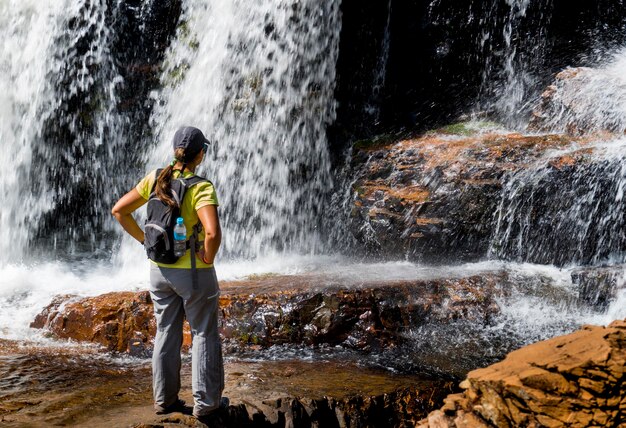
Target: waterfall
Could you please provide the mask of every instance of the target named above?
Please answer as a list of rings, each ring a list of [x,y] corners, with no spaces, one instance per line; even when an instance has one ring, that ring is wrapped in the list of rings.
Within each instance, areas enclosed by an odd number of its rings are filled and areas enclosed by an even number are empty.
[[[525,114],[528,113],[530,96],[536,92],[539,81],[537,70],[543,59],[547,45],[545,32],[548,23],[551,18],[552,0],[505,0],[508,11],[501,12],[504,17],[504,22],[498,22],[498,12],[494,15],[486,15],[485,28],[482,32],[480,39],[481,48],[486,56],[482,81],[483,103],[486,109],[493,109],[500,118],[512,126],[519,126],[525,123]],[[496,20],[488,24],[491,19]],[[529,28],[531,21],[533,28]]]
[[[62,2],[33,0],[0,3],[0,31],[3,36],[3,42],[0,47],[0,79],[3,89],[0,93],[0,157],[3,166],[0,170],[0,195],[3,205],[0,215],[0,226],[3,232],[0,241],[0,261],[20,260],[28,242],[28,225],[38,221],[39,213],[47,209],[54,202],[46,195],[34,195],[30,190],[30,174],[33,148],[40,142],[42,133],[40,117],[52,114],[48,106],[52,103],[54,94],[46,80],[46,75],[58,66],[53,57],[53,40],[51,35],[56,34],[65,11]]]
[[[381,95],[385,88],[390,49],[391,24],[392,8],[392,0],[389,0],[387,6],[387,15],[377,63],[373,71],[373,83],[371,89],[371,93],[369,101],[365,106],[365,112],[370,117],[376,125],[380,119],[380,106],[382,99]]]
[[[518,127],[526,124],[526,115],[530,109],[530,101],[539,89],[541,71],[549,43],[546,31],[552,18],[553,0],[508,0],[470,1],[461,6],[449,0],[433,0],[428,6],[428,17],[432,24],[442,27],[454,26],[455,31],[449,29],[449,37],[454,37],[460,32],[470,39],[461,46],[467,46],[467,51],[457,53],[466,57],[465,61],[470,69],[475,66],[480,68],[479,98],[474,109],[476,113],[489,112],[511,127]],[[443,53],[448,54],[449,45],[462,41],[453,39],[442,42]]]
[[[626,185],[626,138],[589,147],[574,146],[568,150],[548,154],[534,166],[513,174],[505,185],[496,214],[496,225],[489,252],[492,257],[510,260],[559,265],[584,264],[598,264],[604,262],[624,263],[626,251],[626,216],[626,203],[624,196]]]
[[[325,202],[333,186],[325,128],[335,117],[334,87],[340,25],[339,3],[313,0],[261,2],[219,0],[210,2],[190,0],[185,3],[176,41],[171,46],[161,80],[165,89],[155,96],[158,105],[152,117],[159,145],[148,155],[147,163],[152,167],[162,166],[172,158],[171,138],[177,127],[186,124],[198,126],[213,143],[212,151],[198,172],[214,182],[223,209],[220,213],[224,234],[222,255],[234,257],[254,257],[277,251],[308,253],[322,249],[321,229]]]
[[[0,217],[3,234],[0,244],[0,261],[20,262],[28,255],[28,261],[41,257],[64,258],[73,256],[98,255],[112,243],[105,234],[114,229],[108,213],[112,203],[128,186],[127,171],[135,168],[136,155],[128,151],[129,143],[140,148],[139,141],[130,142],[128,131],[131,117],[118,109],[121,99],[119,94],[125,83],[112,51],[118,49],[119,31],[125,20],[125,5],[119,4],[109,6],[108,1],[66,0],[37,2],[3,2],[0,29],[5,40],[2,48],[0,75],[4,85],[0,132],[4,165],[10,165],[0,171],[0,191],[4,204]]]
[[[122,231],[108,213],[114,201],[131,188],[147,169],[169,163],[171,135],[183,123],[199,125],[215,143],[210,158],[199,172],[215,181],[221,202],[225,241],[223,253],[237,258],[262,256],[272,251],[311,253],[323,249],[324,205],[333,189],[325,127],[335,118],[334,85],[341,17],[337,2],[274,2],[262,5],[222,1],[184,1],[182,17],[175,2],[165,5],[155,1],[141,3],[79,0],[5,2],[1,3],[0,32],[3,36],[0,77],[4,85],[0,115],[0,141],[5,168],[0,171],[0,192],[4,205],[0,213],[0,261],[7,264],[59,260],[108,259]],[[115,253],[112,263],[132,265],[145,257],[137,246],[124,245]],[[170,43],[167,26],[178,22],[176,39]],[[152,73],[162,73],[158,81]]]
[[[560,74],[555,84],[548,89],[537,117],[543,130],[556,133],[601,131],[616,133],[603,138],[603,142],[588,146],[574,145],[565,151],[549,153],[533,167],[512,174],[505,185],[496,215],[496,226],[489,250],[490,256],[511,260],[562,265],[580,264],[625,263],[626,239],[624,232],[626,225],[624,194],[626,186],[626,139],[620,137],[626,130],[626,50],[621,48],[606,63],[596,68],[569,69]]]

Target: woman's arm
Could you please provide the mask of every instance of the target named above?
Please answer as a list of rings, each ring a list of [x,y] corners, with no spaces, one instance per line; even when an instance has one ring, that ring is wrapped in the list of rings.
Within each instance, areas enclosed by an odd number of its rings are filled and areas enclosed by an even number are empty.
[[[144,241],[144,233],[131,214],[148,201],[142,197],[136,189],[133,189],[118,200],[114,207],[112,209],[112,214],[122,226],[124,230],[141,243]]]
[[[212,264],[220,246],[222,237],[218,214],[216,205],[206,205],[197,210],[198,216],[203,226],[205,233],[204,246],[198,253],[205,263]]]

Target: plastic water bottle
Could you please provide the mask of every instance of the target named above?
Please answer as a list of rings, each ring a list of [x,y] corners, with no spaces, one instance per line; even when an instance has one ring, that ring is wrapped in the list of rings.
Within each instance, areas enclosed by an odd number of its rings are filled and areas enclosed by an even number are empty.
[[[174,256],[180,257],[184,255],[186,251],[186,228],[183,222],[183,217],[178,217],[173,231],[174,241]]]

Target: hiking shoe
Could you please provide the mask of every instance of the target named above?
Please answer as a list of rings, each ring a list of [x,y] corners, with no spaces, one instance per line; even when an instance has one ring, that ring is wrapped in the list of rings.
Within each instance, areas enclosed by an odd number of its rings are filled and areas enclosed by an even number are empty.
[[[216,418],[219,418],[219,414],[228,408],[230,404],[230,401],[228,397],[222,397],[220,401],[219,407],[210,411],[209,413],[201,415],[196,415],[194,412],[194,417],[200,421],[208,425],[209,422],[215,421]]]
[[[166,414],[172,413],[174,412],[189,413],[191,409],[190,407],[185,405],[185,400],[177,399],[174,403],[170,405],[165,407],[157,405],[155,405],[156,415]]]

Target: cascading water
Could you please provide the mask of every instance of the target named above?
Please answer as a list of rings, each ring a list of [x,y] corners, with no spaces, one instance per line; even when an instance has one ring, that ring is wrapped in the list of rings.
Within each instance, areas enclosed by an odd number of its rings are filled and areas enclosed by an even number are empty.
[[[504,188],[501,201],[496,214],[496,226],[490,249],[490,256],[511,260],[560,265],[583,264],[598,264],[602,262],[625,263],[626,237],[623,232],[626,228],[624,191],[626,187],[626,142],[623,138],[583,149],[577,146],[569,151],[552,153],[537,163],[535,167],[529,168],[512,175]],[[578,160],[572,165],[558,166],[559,159],[568,155]]]
[[[321,220],[324,216],[324,202],[333,186],[325,129],[334,118],[335,63],[337,58],[340,23],[339,3],[335,2],[304,1],[298,2],[285,1],[257,3],[225,1],[187,1],[177,40],[170,49],[162,80],[168,88],[157,96],[162,107],[156,110],[152,118],[161,142],[149,157],[149,164],[157,167],[171,158],[171,135],[181,124],[193,124],[204,130],[209,139],[214,141],[212,159],[206,161],[199,172],[215,182],[221,204],[227,208],[220,212],[225,232],[222,254],[233,257],[257,257],[273,251],[308,253],[321,250]]]
[[[462,27],[473,37],[474,48],[467,52],[467,63],[480,65],[481,75],[480,98],[475,109],[479,112],[488,111],[510,126],[516,127],[526,123],[525,115],[530,109],[529,102],[536,93],[540,82],[538,74],[547,46],[546,28],[552,17],[553,0],[493,0],[489,2],[481,2],[471,1],[454,16],[450,16],[450,10],[458,9],[455,4],[444,0],[433,0],[429,6],[429,19],[439,25],[449,25],[453,22]]]
[[[507,0],[506,2],[510,9],[502,31],[504,43],[502,59],[503,68],[496,80],[494,91],[497,100],[495,104],[497,110],[507,118],[519,117],[520,109],[528,96],[527,91],[532,85],[534,79],[530,72],[528,60],[522,56],[523,52],[518,53],[523,47],[516,44],[525,36],[519,33],[519,27],[527,12],[531,0]],[[483,79],[483,85],[493,85],[495,82],[488,82],[491,77],[487,66]],[[483,41],[490,39],[488,33],[484,33]],[[525,45],[529,41],[522,41]],[[546,28],[543,24],[539,27]]]
[[[626,47],[612,55],[604,65],[594,68],[569,68],[559,74],[556,81],[546,92],[545,99],[538,107],[536,121],[541,121],[540,127],[550,132],[567,133],[607,131],[622,134],[626,133]]]
[[[543,130],[556,133],[577,132],[613,132],[615,136],[599,137],[602,142],[582,147],[576,144],[564,151],[549,153],[534,166],[511,175],[503,191],[501,202],[496,214],[496,227],[489,252],[491,256],[511,260],[562,265],[580,264],[623,263],[626,250],[624,193],[626,182],[625,139],[619,136],[626,130],[626,50],[621,49],[604,65],[597,68],[570,69],[563,72],[548,92],[542,104],[549,106],[540,112]]]
[[[38,118],[52,114],[49,106],[53,101],[54,94],[45,76],[56,68],[53,59],[53,41],[50,35],[58,32],[65,10],[61,2],[24,1],[20,2],[1,2],[0,7],[0,29],[4,40],[0,49],[0,78],[2,82],[0,124],[0,157],[3,165],[12,165],[0,169],[0,195],[4,205],[0,213],[0,226],[2,233],[0,244],[0,263],[21,259],[28,244],[30,224],[37,223],[41,212],[49,208],[53,202],[43,191],[36,195],[30,191],[30,176],[33,148],[42,138],[42,121]],[[30,64],[41,64],[31,68]]]
[[[384,31],[380,48],[380,52],[374,71],[373,82],[371,90],[371,94],[369,102],[365,106],[366,114],[371,117],[374,123],[378,123],[380,118],[380,113],[381,95],[385,88],[387,71],[390,49],[391,23],[392,11],[392,1],[389,0],[387,6],[387,15],[385,23]]]
[[[0,193],[5,204],[0,216],[2,231],[0,261],[18,261],[42,257],[49,261],[51,251],[56,259],[88,254],[106,257],[113,241],[105,235],[115,230],[108,212],[113,201],[129,187],[128,175],[138,172],[137,163],[142,141],[131,134],[138,126],[132,123],[133,116],[124,110],[121,93],[130,83],[125,80],[119,63],[124,51],[119,47],[120,31],[131,25],[127,5],[121,3],[110,5],[105,1],[66,0],[61,2],[38,2],[36,7],[30,2],[3,2],[4,12],[2,16],[2,31],[7,41],[3,46],[1,77],[7,90],[3,93],[5,109],[2,113],[2,152],[11,167],[0,172]]]
[[[21,337],[28,331],[29,319],[57,293],[95,294],[107,290],[134,288],[143,283],[142,272],[126,271],[122,274],[112,274],[107,264],[113,240],[106,235],[114,227],[109,212],[113,201],[131,186],[128,176],[139,174],[137,160],[142,145],[140,139],[132,139],[129,131],[139,128],[131,123],[134,116],[123,110],[121,92],[128,89],[132,76],[126,81],[121,74],[131,75],[118,64],[124,53],[119,41],[123,30],[132,24],[132,16],[146,15],[146,9],[135,10],[123,2],[111,4],[105,1],[66,0],[37,2],[1,2],[0,31],[5,42],[0,50],[0,78],[4,84],[2,109],[0,113],[0,140],[3,164],[11,166],[0,170],[0,192],[2,196],[0,254],[0,336]],[[142,92],[135,86],[133,97]],[[87,263],[90,258],[100,262]]]

